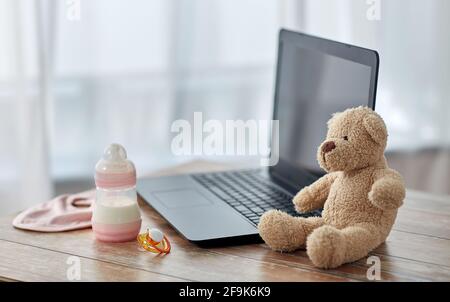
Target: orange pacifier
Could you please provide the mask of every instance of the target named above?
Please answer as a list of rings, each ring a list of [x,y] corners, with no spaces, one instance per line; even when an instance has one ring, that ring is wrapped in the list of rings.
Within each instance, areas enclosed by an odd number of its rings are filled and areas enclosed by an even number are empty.
[[[155,228],[147,229],[147,231],[138,235],[137,240],[142,248],[148,251],[155,253],[161,254],[162,253],[167,254],[171,251],[171,246],[169,241],[165,235],[159,230]]]

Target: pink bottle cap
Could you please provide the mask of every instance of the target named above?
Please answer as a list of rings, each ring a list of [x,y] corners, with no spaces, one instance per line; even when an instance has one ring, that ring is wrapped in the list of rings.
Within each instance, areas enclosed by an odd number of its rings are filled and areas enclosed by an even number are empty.
[[[116,144],[111,144],[106,148],[102,157],[96,165],[95,170],[95,182],[97,187],[107,189],[117,188],[132,187],[136,185],[136,171],[133,163],[127,159],[126,151],[123,146]]]

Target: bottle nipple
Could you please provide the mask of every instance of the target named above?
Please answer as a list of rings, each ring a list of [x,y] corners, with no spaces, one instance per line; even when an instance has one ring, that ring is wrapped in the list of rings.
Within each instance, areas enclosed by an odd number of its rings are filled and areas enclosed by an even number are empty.
[[[119,161],[126,160],[127,158],[127,154],[125,148],[119,144],[113,144],[109,145],[105,150],[103,155],[103,159],[110,161]]]

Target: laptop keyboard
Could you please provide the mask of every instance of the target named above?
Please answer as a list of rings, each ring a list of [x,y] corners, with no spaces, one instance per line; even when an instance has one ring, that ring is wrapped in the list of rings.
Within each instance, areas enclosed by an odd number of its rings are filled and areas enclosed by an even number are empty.
[[[308,217],[322,215],[320,210],[307,213],[297,213],[292,202],[293,195],[279,188],[274,184],[260,175],[258,170],[244,170],[240,171],[209,173],[192,175],[193,178],[218,197],[223,200],[253,223],[257,225],[262,214],[271,209],[277,209],[294,216]]]

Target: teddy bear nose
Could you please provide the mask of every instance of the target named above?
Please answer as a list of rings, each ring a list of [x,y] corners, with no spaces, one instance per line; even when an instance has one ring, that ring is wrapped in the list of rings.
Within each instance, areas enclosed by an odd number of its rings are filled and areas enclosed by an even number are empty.
[[[330,142],[327,142],[323,145],[322,150],[325,153],[327,153],[331,151],[336,148],[336,146],[334,142],[332,141],[328,141]]]

